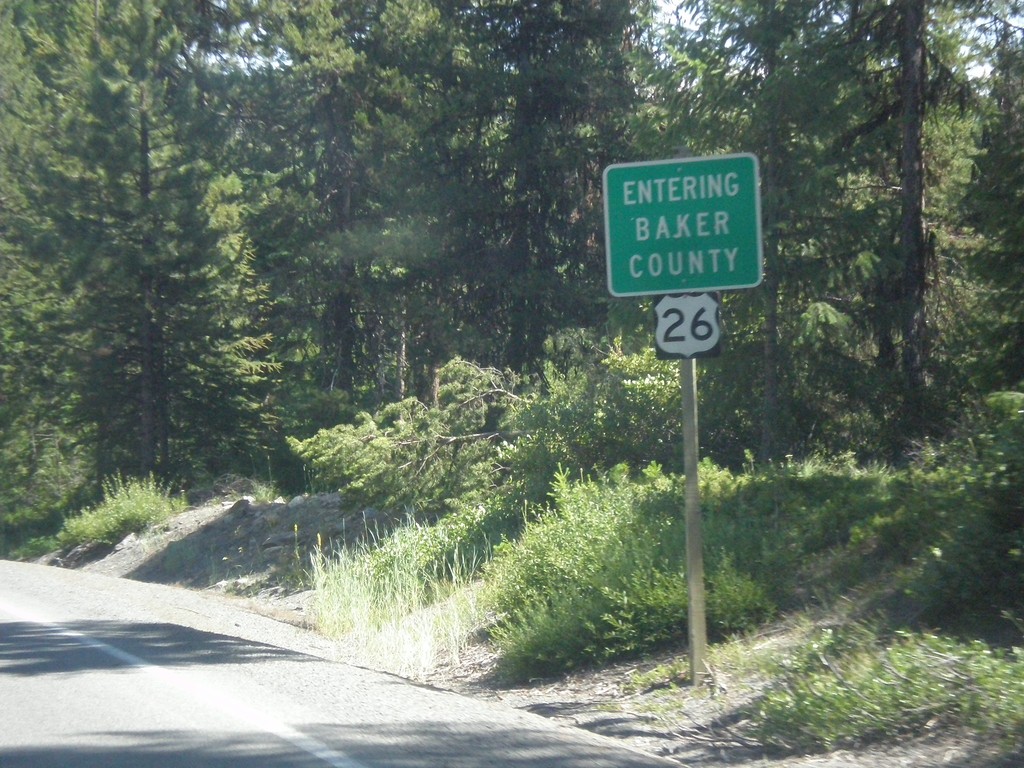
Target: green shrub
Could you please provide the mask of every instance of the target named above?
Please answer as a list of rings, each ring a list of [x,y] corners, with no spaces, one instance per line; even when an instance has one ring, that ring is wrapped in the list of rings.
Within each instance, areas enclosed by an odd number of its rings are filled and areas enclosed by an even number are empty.
[[[492,637],[501,653],[499,668],[503,675],[512,680],[525,680],[540,676],[554,676],[574,669],[644,652],[664,643],[685,638],[687,627],[687,604],[686,583],[682,574],[648,570],[629,573],[608,573],[602,580],[608,584],[594,584],[591,590],[568,589],[522,607],[492,630]]]
[[[643,482],[630,482],[625,468],[620,468],[605,480],[572,482],[566,472],[558,473],[552,486],[552,507],[526,526],[521,539],[498,546],[495,558],[486,569],[487,597],[498,614],[513,613],[520,607],[575,588],[588,589],[599,575],[636,557],[635,551],[643,550],[648,561],[656,560],[656,553],[682,544],[682,525],[673,523],[675,504],[680,497],[674,490],[672,482],[652,468]]]
[[[106,480],[103,484],[104,499],[100,504],[66,520],[57,537],[58,544],[65,548],[88,542],[114,545],[130,533],[139,532],[154,524],[161,522],[185,507],[185,500],[170,497],[167,490],[152,476],[136,479],[124,479],[118,476]]]
[[[16,548],[10,552],[11,558],[17,560],[34,560],[62,548],[57,535],[52,536],[43,536],[30,539],[21,546]]]
[[[934,617],[945,617],[951,614],[997,616],[1006,611],[1024,612],[1024,393],[999,393],[988,398],[985,412],[968,435],[936,452],[931,461],[940,465],[931,471],[943,492],[940,520],[928,549],[923,555],[925,565],[916,591],[926,600]]]
[[[549,366],[545,372],[546,389],[516,402],[506,417],[506,429],[521,436],[503,452],[502,463],[508,468],[521,500],[537,504],[544,502],[551,480],[561,468],[601,473],[623,463],[636,470],[651,463],[681,467],[681,398],[677,368],[670,362],[656,359],[653,350],[630,356],[614,349],[600,363],[562,373]]]
[[[485,570],[484,601],[502,620],[492,634],[502,654],[504,671],[511,676],[549,674],[648,648],[685,628],[685,591],[677,588],[683,578],[667,575],[677,571],[683,549],[682,528],[673,515],[680,496],[670,480],[651,467],[640,482],[630,481],[623,467],[604,480],[571,482],[566,472],[558,475],[552,489],[552,508],[528,525],[519,541],[501,544]]]
[[[33,409],[22,411],[13,398],[7,401],[0,394],[0,533],[0,556],[10,555],[17,558],[37,557],[55,549],[53,539],[68,513],[81,508],[96,498],[89,493],[90,466],[82,442],[63,434],[55,425],[40,421],[41,413]]]
[[[396,512],[414,512],[419,519],[435,519],[453,510],[457,504],[470,505],[484,500],[497,484],[498,433],[492,428],[495,415],[512,396],[510,376],[494,369],[483,369],[461,360],[453,360],[439,372],[440,385],[437,405],[427,405],[414,398],[386,405],[376,413],[360,413],[353,423],[322,430],[307,440],[289,440],[293,450],[310,467],[315,486],[342,490],[349,502]]]
[[[705,461],[701,463],[702,508],[704,515],[704,541],[712,556],[727,555],[735,569],[758,586],[769,603],[783,607],[798,607],[811,587],[833,593],[855,583],[862,574],[854,567],[850,573],[827,572],[815,583],[809,575],[825,559],[848,551],[859,527],[890,509],[896,486],[896,474],[884,468],[858,468],[846,456],[831,460],[813,458],[734,474]],[[857,552],[847,559],[863,568],[874,567]]]
[[[766,586],[735,566],[732,556],[727,552],[722,552],[719,557],[711,561],[707,578],[706,597],[706,611],[709,631],[718,636],[722,636],[751,630],[769,619],[777,610]]]
[[[668,478],[652,467],[638,480],[629,480],[623,467],[600,480],[571,482],[564,471],[553,485],[551,508],[528,523],[521,539],[503,545],[486,571],[488,604],[503,618],[494,635],[508,667],[516,675],[546,674],[645,650],[669,639],[685,635],[686,603],[684,571],[683,478]],[[783,608],[798,608],[808,600],[839,593],[891,567],[904,567],[933,542],[947,504],[965,504],[960,495],[925,471],[897,472],[881,467],[860,468],[845,456],[833,460],[811,459],[737,474],[702,461],[701,478],[708,628],[712,638],[752,630]]]
[[[602,480],[570,482],[566,473],[559,474],[552,489],[552,509],[528,525],[520,540],[499,547],[494,560],[485,568],[485,601],[502,619],[492,633],[502,656],[502,671],[514,678],[551,674],[620,657],[634,656],[686,636],[688,595],[684,573],[685,535],[683,522],[684,492],[681,479],[664,477],[654,465],[635,481],[621,467]],[[776,611],[768,591],[726,554],[709,560],[707,610],[712,632],[722,634],[750,629]],[[712,545],[726,551],[730,542],[715,541]]]
[[[639,568],[618,578],[618,584],[602,586],[598,592],[604,599],[603,611],[596,626],[601,643],[592,649],[591,657],[596,661],[642,653],[670,641],[679,640],[686,636],[688,625],[688,600],[687,581],[681,570],[661,570],[656,566]]]
[[[846,633],[825,629],[801,657],[792,662],[777,687],[765,695],[754,708],[755,734],[766,744],[793,751],[820,751],[908,735],[916,735],[937,724],[968,727],[1018,740],[1024,736],[1024,664],[1010,656],[998,653],[979,642],[965,644],[932,635],[903,634],[889,647],[883,647],[861,627]]]

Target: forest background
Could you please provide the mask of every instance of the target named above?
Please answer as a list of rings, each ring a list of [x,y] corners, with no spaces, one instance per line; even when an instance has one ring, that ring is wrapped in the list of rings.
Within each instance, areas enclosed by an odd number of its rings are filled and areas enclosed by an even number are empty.
[[[700,383],[702,455],[730,470],[822,456],[901,467],[967,428],[992,394],[1020,389],[1024,373],[1024,34],[1015,2],[824,2],[769,0],[721,3],[576,2],[111,0],[61,3],[3,0],[0,29],[0,534],[7,550],[58,529],[68,515],[96,501],[111,478],[154,477],[172,489],[198,488],[227,473],[263,477],[284,489],[339,488],[434,521],[512,478],[523,502],[543,502],[557,473],[681,465],[678,410],[664,364],[652,358],[649,303],[606,295],[600,174],[610,162],[749,151],[761,160],[765,277],[761,287],[725,295],[726,353],[704,366]],[[424,456],[493,454],[487,473],[444,474],[443,486],[414,499],[396,492],[427,465],[367,446],[418,424],[397,446],[431,445]],[[462,423],[431,423],[453,391],[464,392]]]
[[[762,166],[764,285],[725,296],[726,352],[705,366],[700,385],[703,454],[726,467],[815,455],[852,455],[862,462],[905,463],[925,438],[945,438],[991,392],[1018,388],[1024,375],[1024,273],[1022,256],[1024,34],[1013,2],[695,2],[659,9],[646,2],[347,2],[121,1],[52,3],[3,0],[0,40],[0,425],[0,505],[4,540],[23,542],[96,497],[105,478],[154,475],[177,488],[191,488],[227,472],[264,476],[291,490],[314,482],[288,443],[410,396],[436,405],[441,368],[456,357],[516,374],[522,393],[542,393],[562,376],[600,377],[608,354],[636,354],[652,344],[646,302],[609,298],[604,285],[600,179],[606,164],[692,153],[753,152]],[[650,439],[649,458],[674,466],[677,418],[653,411],[647,422],[616,425]],[[598,446],[579,469],[615,462],[614,447]],[[499,432],[500,409],[494,408],[481,432]]]
[[[609,163],[748,151],[760,159],[765,266],[762,286],[724,295],[724,354],[699,366],[700,432],[709,555],[709,615],[717,636],[744,630],[807,600],[811,584],[834,593],[883,572],[928,622],[972,621],[996,638],[1024,622],[1024,24],[1017,0],[703,0],[665,5],[636,0],[525,2],[509,0],[0,0],[0,553],[27,557],[68,542],[79,513],[145,488],[199,493],[227,475],[262,479],[283,492],[340,491],[346,508],[414,524],[364,560],[378,576],[400,561],[441,582],[463,565],[485,573],[509,671],[527,677],[645,650],[678,637],[686,616],[679,538],[681,411],[676,367],[654,357],[651,301],[609,297],[606,286],[600,178]],[[990,719],[1021,739],[1024,681],[1016,663]],[[314,578],[330,581],[334,572],[321,552]],[[927,658],[954,652],[921,639]],[[962,710],[960,675],[947,700]],[[908,718],[931,712],[911,701]]]

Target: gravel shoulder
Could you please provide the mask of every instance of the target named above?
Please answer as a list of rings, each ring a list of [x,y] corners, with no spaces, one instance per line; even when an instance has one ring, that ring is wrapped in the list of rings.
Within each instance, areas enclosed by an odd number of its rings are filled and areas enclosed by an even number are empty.
[[[640,675],[685,657],[685,648],[672,649],[645,659],[518,686],[506,686],[495,676],[496,656],[484,642],[467,648],[457,659],[441,659],[417,682],[542,715],[565,724],[620,740],[634,749],[676,760],[680,765],[716,768],[739,766],[766,768],[906,768],[1024,768],[1024,753],[1000,756],[999,745],[978,740],[970,734],[935,731],[893,744],[807,756],[775,756],[742,738],[742,708],[758,694],[757,684],[748,680],[731,679],[725,670],[714,670],[713,683],[699,690],[665,680],[637,689],[632,682]],[[308,616],[312,595],[303,582],[306,554],[325,542],[352,544],[373,533],[367,527],[388,524],[374,516],[343,510],[337,494],[258,504],[248,497],[215,498],[185,511],[145,534],[129,536],[111,550],[88,549],[51,555],[40,562],[121,578],[175,585],[218,594],[250,611],[305,631],[326,658],[361,665],[343,642],[316,636]],[[765,635],[766,643],[785,638],[784,626],[774,635]]]

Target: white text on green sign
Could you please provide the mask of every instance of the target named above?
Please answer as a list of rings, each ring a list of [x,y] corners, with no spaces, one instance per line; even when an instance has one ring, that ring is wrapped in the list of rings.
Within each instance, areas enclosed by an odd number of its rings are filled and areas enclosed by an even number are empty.
[[[757,159],[750,153],[611,165],[604,171],[604,193],[608,283],[611,295],[625,296],[725,290],[757,286],[762,278],[761,222]]]

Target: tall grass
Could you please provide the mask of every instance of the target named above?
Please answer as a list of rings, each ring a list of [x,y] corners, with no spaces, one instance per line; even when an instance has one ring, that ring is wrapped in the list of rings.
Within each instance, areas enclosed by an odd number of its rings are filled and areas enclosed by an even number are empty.
[[[388,542],[386,558],[379,555],[380,550],[373,541],[328,556],[319,551],[313,556],[311,573],[314,587],[313,616],[318,629],[328,636],[345,639],[359,662],[378,669],[419,679],[441,659],[457,660],[484,616],[472,578],[476,568],[475,555],[457,556],[444,572],[421,569],[415,549],[420,539],[419,526],[409,525],[394,532]]]

